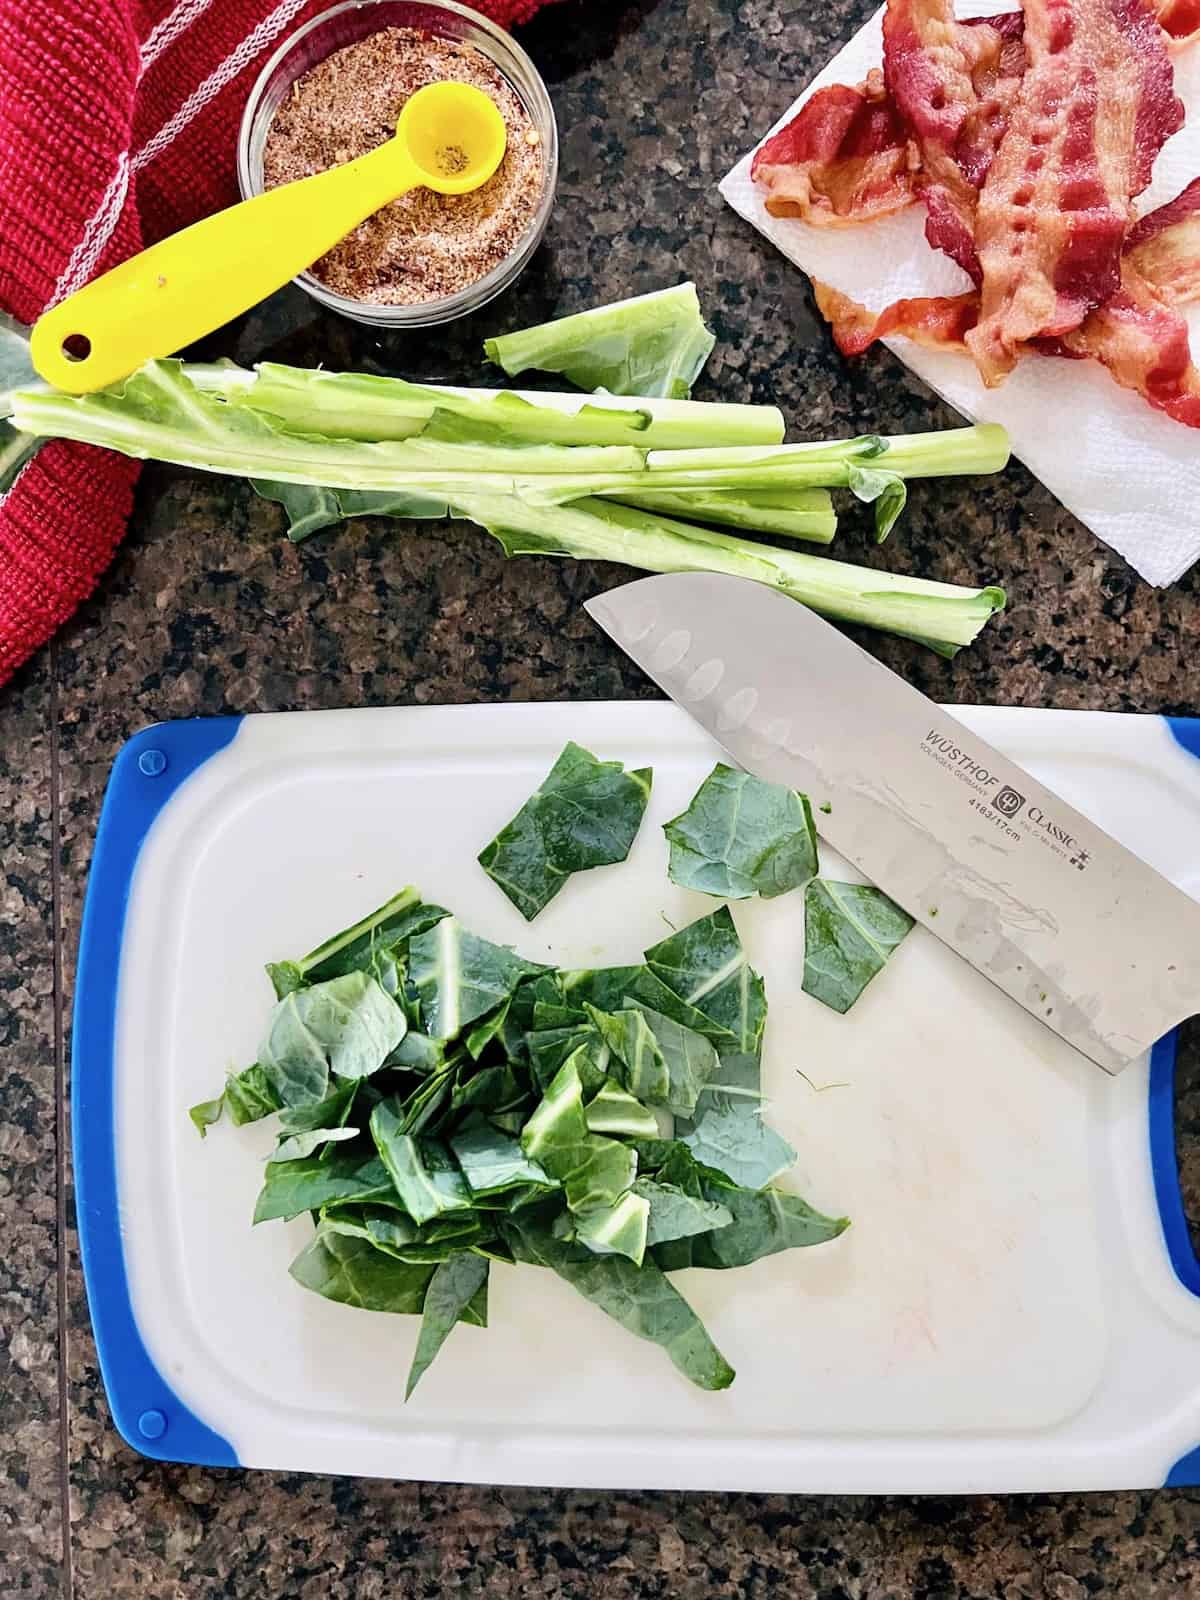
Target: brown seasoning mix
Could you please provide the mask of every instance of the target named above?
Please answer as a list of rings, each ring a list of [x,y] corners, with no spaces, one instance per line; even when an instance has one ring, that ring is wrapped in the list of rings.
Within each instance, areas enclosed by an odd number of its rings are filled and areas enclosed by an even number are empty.
[[[393,136],[400,110],[413,93],[429,84],[453,79],[488,92],[502,113],[509,135],[505,155],[495,175],[477,191],[463,196],[442,196],[423,188],[412,190],[370,217],[309,269],[324,286],[348,298],[381,305],[414,305],[441,299],[477,282],[507,257],[535,217],[544,182],[544,151],[520,97],[495,65],[475,47],[406,28],[387,28],[336,51],[299,78],[271,121],[264,149],[264,181],[267,189],[321,172],[365,154]]]

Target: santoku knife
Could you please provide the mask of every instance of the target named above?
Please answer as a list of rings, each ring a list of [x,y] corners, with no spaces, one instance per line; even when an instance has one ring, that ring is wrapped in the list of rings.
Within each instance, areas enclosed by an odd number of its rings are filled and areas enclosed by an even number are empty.
[[[1200,1010],[1200,905],[1019,767],[801,604],[757,581],[687,572],[638,580],[588,602],[585,608],[607,633],[748,772],[808,794],[820,834],[874,884],[1025,1009],[1105,1070],[1116,1074],[1182,1019]]]

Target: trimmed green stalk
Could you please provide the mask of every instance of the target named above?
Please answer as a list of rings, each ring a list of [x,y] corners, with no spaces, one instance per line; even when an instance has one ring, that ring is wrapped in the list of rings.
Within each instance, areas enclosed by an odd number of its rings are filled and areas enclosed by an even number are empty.
[[[514,497],[467,493],[455,498],[456,512],[492,532],[509,555],[544,554],[618,562],[655,572],[710,571],[755,579],[784,591],[827,617],[877,628],[917,640],[948,657],[974,640],[988,619],[1005,605],[1005,591],[993,586],[975,589],[870,569],[786,549],[773,548],[608,501],[581,499],[567,506],[545,507]]]
[[[244,406],[222,403],[193,387],[175,362],[153,362],[116,389],[75,397],[50,390],[13,393],[13,425],[25,432],[106,446],[142,459],[153,458],[235,475],[345,489],[444,492],[488,474],[500,488],[537,477],[536,492],[548,501],[564,502],[586,494],[624,498],[643,491],[708,491],[714,489],[797,489],[846,486],[865,462],[900,477],[916,470],[995,471],[1008,458],[1005,430],[987,426],[885,440],[874,438],[808,445],[644,452],[632,446],[565,446],[529,443],[514,447],[425,436],[374,442],[290,432],[276,418]]]
[[[1007,432],[996,424],[982,424],[958,429],[897,436],[868,436],[846,441],[785,444],[765,448],[745,447],[675,451],[651,450],[644,465],[665,488],[689,486],[768,487],[785,483],[795,485],[849,486],[852,468],[866,467],[904,478],[994,473],[1006,466],[1010,452]]]
[[[553,393],[417,384],[393,377],[303,369],[263,362],[253,372],[220,363],[186,365],[184,374],[195,386],[230,402],[273,415],[293,429],[367,441],[400,440],[421,432],[436,410],[448,411],[486,428],[502,429],[509,440],[568,445],[631,444],[643,449],[778,444],[784,439],[785,423],[779,408],[645,397]]]
[[[655,512],[761,533],[770,533],[822,544],[831,543],[836,533],[837,517],[827,489],[767,489],[726,489],[682,491],[648,489],[632,491],[620,497],[622,503]]]
[[[498,537],[510,553],[542,552],[627,562],[653,571],[714,570],[772,583],[830,616],[886,629],[927,642],[946,653],[970,642],[1004,598],[997,589],[972,590],[860,569],[787,550],[776,550],[641,510],[595,499],[596,492],[627,494],[653,476],[655,489],[673,488],[672,473],[646,474],[639,451],[600,447],[568,451],[552,445],[513,449],[420,439],[375,443],[289,434],[268,417],[198,392],[184,377],[177,362],[155,362],[128,380],[120,389],[78,398],[51,392],[21,391],[14,395],[13,423],[30,434],[67,437],[120,450],[127,454],[263,480],[354,490],[398,490],[432,514],[431,502],[443,496],[454,513],[478,522]],[[848,462],[808,460],[804,470],[846,471]],[[580,471],[556,474],[551,467],[566,455]],[[599,476],[599,465],[631,462],[637,465]],[[699,480],[736,469],[726,468],[688,475]],[[461,471],[444,471],[449,462],[464,464]],[[784,487],[777,472],[770,486]]]
[[[354,515],[390,514],[405,517],[450,515],[474,522],[498,539],[507,555],[538,554],[613,561],[655,572],[713,571],[751,578],[782,589],[828,616],[900,633],[949,656],[972,641],[989,617],[1004,606],[1004,592],[997,588],[974,589],[896,575],[779,549],[604,500],[584,498],[562,507],[483,489],[458,491],[453,501],[428,506],[390,505],[383,496],[348,496],[345,491],[301,490],[258,482],[258,492],[286,507],[290,537],[297,541]]]
[[[418,436],[399,441],[368,442],[309,434],[290,434],[272,418],[247,408],[224,404],[193,388],[174,362],[152,362],[117,388],[74,397],[52,389],[16,391],[12,397],[14,426],[31,435],[66,438],[111,448],[139,459],[155,459],[227,474],[356,489],[410,489],[450,481],[478,481],[483,474],[510,480],[546,474],[558,481],[593,483],[600,476],[622,483],[628,473],[641,473],[644,452],[631,446],[565,446],[531,443],[514,447],[485,443],[450,443]]]

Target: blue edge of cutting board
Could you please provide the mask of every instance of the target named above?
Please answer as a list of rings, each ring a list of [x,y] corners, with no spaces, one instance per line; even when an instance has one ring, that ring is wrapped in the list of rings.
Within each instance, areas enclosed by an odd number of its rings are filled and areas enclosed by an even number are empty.
[[[154,1364],[141,1339],[131,1301],[120,1234],[114,1129],[114,1055],[119,966],[129,893],[140,848],[156,817],[189,776],[236,737],[240,716],[167,722],[141,731],[125,745],[114,764],[101,815],[84,911],[77,976],[72,1063],[72,1115],[78,1224],[89,1302],[104,1381],[115,1424],[127,1443],[151,1458],[213,1466],[238,1466],[233,1447],[186,1407]],[[1192,1245],[1180,1189],[1175,1149],[1174,1092],[1177,1034],[1173,1030],[1152,1051],[1149,1099],[1149,1133],[1154,1181],[1166,1249],[1181,1284],[1200,1297],[1200,1265]],[[1177,1461],[1165,1480],[1168,1486],[1200,1486],[1200,1443]],[[1179,745],[1200,760],[1200,719],[1165,719]]]

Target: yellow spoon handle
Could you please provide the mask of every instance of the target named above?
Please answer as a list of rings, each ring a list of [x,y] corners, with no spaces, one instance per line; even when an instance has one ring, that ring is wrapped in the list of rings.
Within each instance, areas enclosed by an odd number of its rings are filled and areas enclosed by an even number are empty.
[[[275,291],[333,247],[370,214],[424,180],[397,138],[347,164],[266,192],[202,220],[124,262],[64,300],[36,323],[31,333],[31,357],[39,376],[64,391],[87,394],[121,379],[150,359],[169,355],[219,327]]]

